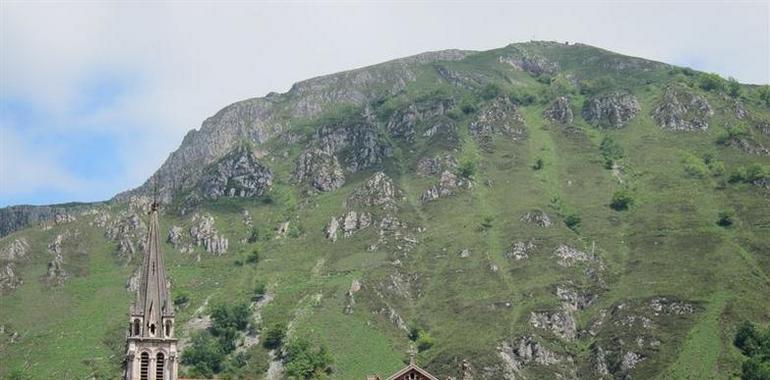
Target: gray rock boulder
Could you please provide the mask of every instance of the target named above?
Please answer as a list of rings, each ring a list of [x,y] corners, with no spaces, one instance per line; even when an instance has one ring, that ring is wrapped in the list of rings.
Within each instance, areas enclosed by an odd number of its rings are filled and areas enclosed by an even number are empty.
[[[0,294],[7,292],[14,289],[23,284],[22,280],[16,273],[16,267],[14,263],[6,263],[5,265],[0,267]]]
[[[193,224],[190,228],[189,232],[193,242],[196,246],[203,247],[206,252],[217,255],[221,255],[227,253],[229,243],[228,239],[218,233],[214,224],[215,222],[213,216],[206,214],[195,214],[192,219]]]
[[[26,256],[29,249],[29,245],[27,241],[24,237],[20,237],[15,239],[9,244],[0,251],[0,260],[9,261],[15,261],[23,258]]]
[[[376,207],[381,207],[384,209],[390,209],[394,208],[397,201],[403,198],[401,190],[397,188],[392,179],[383,172],[379,171],[374,174],[361,185],[355,189],[348,199],[348,203],[356,203],[363,206]]]
[[[442,197],[451,196],[461,189],[466,188],[470,188],[471,184],[467,179],[456,175],[447,170],[445,170],[441,175],[441,177],[438,183],[429,188],[421,194],[420,199],[421,203],[427,203]]]
[[[524,120],[517,108],[507,97],[497,97],[491,101],[479,112],[476,117],[469,126],[471,134],[483,143],[489,143],[494,135],[502,135],[507,136],[515,141],[520,140],[526,137],[526,129]]]
[[[506,378],[515,379],[520,373],[525,366],[535,363],[544,366],[548,366],[558,364],[564,360],[561,356],[550,350],[545,347],[531,337],[526,336],[515,340],[502,342],[497,348],[498,354],[505,366]]]
[[[345,178],[343,170],[339,162],[335,156],[319,149],[312,149],[302,153],[298,158],[294,173],[295,179],[300,183],[304,183],[309,185],[320,191],[330,191],[341,187],[345,182]]]
[[[505,257],[510,259],[517,260],[517,261],[527,259],[534,252],[535,246],[532,241],[518,241],[513,244],[509,250],[505,253]]]
[[[199,187],[204,196],[211,199],[216,199],[222,197],[259,197],[269,190],[272,185],[273,177],[272,171],[261,163],[254,151],[247,147],[242,146],[232,152],[210,168],[209,172],[201,180]]]
[[[535,225],[541,227],[549,227],[553,224],[550,218],[543,210],[538,209],[534,209],[525,213],[520,219],[521,221]]]
[[[542,312],[532,312],[530,315],[530,325],[535,328],[540,329],[544,329],[549,331],[563,339],[572,340],[576,337],[577,329],[576,322],[571,313],[564,311],[544,311]]]
[[[418,161],[417,166],[417,174],[421,176],[431,176],[439,174],[446,170],[453,171],[458,165],[457,161],[450,153],[429,158],[423,158]]]
[[[652,112],[652,117],[661,128],[673,131],[699,131],[708,129],[710,117],[713,115],[713,110],[706,99],[693,93],[692,91],[677,87],[672,86],[667,88],[655,107]]]
[[[588,122],[597,126],[611,128],[622,128],[640,112],[641,108],[636,98],[630,93],[626,91],[613,91],[608,93],[598,95],[590,98],[586,101],[582,110],[582,116]]]
[[[571,106],[570,101],[567,97],[561,96],[556,98],[544,112],[543,115],[546,119],[559,123],[564,124],[571,124],[574,119],[574,115]]]

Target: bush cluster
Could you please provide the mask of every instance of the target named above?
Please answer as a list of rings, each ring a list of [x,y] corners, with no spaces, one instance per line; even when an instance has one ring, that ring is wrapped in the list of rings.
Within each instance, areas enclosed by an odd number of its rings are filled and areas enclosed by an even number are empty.
[[[742,374],[741,378],[744,380],[770,380],[770,326],[761,332],[755,325],[750,322],[746,321],[739,326],[734,339],[734,344],[748,359],[742,364]]]

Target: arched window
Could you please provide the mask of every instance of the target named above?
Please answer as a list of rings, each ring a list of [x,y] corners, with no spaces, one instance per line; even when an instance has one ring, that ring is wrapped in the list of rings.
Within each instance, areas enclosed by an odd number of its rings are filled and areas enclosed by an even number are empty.
[[[170,320],[167,320],[165,323],[165,337],[171,337],[172,324]]]
[[[156,373],[155,380],[165,380],[164,374],[165,364],[165,358],[163,353],[158,353],[156,357]]]
[[[139,319],[135,319],[133,325],[133,335],[136,336],[140,335],[140,323]]]
[[[155,334],[156,329],[155,324],[150,324],[150,333],[153,337]]]
[[[143,352],[141,355],[140,379],[141,380],[149,380],[149,355],[147,352]]]

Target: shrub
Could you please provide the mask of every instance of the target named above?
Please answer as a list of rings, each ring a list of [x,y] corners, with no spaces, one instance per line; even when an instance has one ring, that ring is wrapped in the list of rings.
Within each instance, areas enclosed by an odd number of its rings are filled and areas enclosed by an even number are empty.
[[[544,162],[542,158],[538,158],[535,162],[532,167],[533,170],[541,170],[544,166]]]
[[[222,362],[225,357],[225,353],[218,340],[214,339],[209,333],[202,331],[193,336],[191,343],[184,351],[182,355],[181,362],[186,365],[191,366],[195,375],[205,377],[210,377],[215,373],[221,372],[222,366]]]
[[[435,343],[435,339],[426,332],[421,331],[416,341],[417,348],[419,352],[425,351],[431,348]]]
[[[470,114],[477,112],[477,108],[474,104],[466,103],[461,105],[461,111],[465,114],[467,115]]]
[[[461,162],[458,168],[458,174],[463,177],[467,178],[471,178],[475,175],[477,168],[476,162],[471,160],[466,160]]]
[[[285,368],[288,375],[303,379],[307,379],[316,378],[320,376],[331,372],[331,365],[333,362],[333,358],[325,347],[320,345],[315,351],[307,340],[299,339],[287,345],[286,354],[286,363]]]
[[[187,304],[189,301],[189,296],[185,293],[181,293],[181,292],[175,296],[173,301],[175,306],[181,306]]]
[[[415,342],[419,337],[421,330],[419,327],[413,326],[409,329],[408,337],[411,341]]]
[[[602,140],[600,146],[600,150],[603,157],[605,161],[605,168],[610,169],[612,168],[614,162],[624,157],[624,153],[623,148],[618,144],[609,136],[605,136]]]
[[[770,379],[770,327],[764,332],[758,330],[751,322],[745,321],[738,328],[733,342],[735,346],[741,350],[743,354],[750,358],[742,364],[742,379],[759,380],[766,380]]]
[[[631,195],[628,191],[624,190],[619,190],[614,193],[610,202],[610,206],[613,210],[620,211],[626,210],[632,205],[634,201]]]
[[[480,92],[480,97],[485,100],[490,100],[495,98],[501,95],[502,90],[498,84],[494,83],[489,83],[482,88]]]
[[[770,106],[770,85],[762,85],[764,86],[760,86],[758,90],[759,96],[760,101],[765,104],[765,105]]]
[[[266,293],[266,286],[264,282],[258,282],[255,286],[253,291],[254,299],[258,299],[263,297]]]
[[[276,349],[282,346],[286,333],[286,326],[281,323],[276,323],[267,330],[263,344],[264,347],[268,349]]]
[[[220,304],[214,307],[211,314],[212,322],[212,331],[216,332],[218,330],[223,330],[231,328],[237,331],[245,331],[250,321],[250,314],[249,307],[245,302],[232,305]]]
[[[708,91],[720,91],[724,89],[724,81],[718,74],[710,73],[701,73],[698,78],[698,86],[702,89]]]
[[[735,214],[736,213],[732,210],[723,210],[719,212],[718,217],[717,224],[720,226],[724,227],[728,227],[732,225],[733,223],[733,218]]]
[[[525,88],[517,88],[511,90],[508,96],[510,100],[514,103],[523,106],[531,105],[538,101],[538,96]]]
[[[576,213],[573,213],[566,215],[563,221],[564,221],[565,225],[572,230],[576,230],[579,226],[581,222],[581,220],[580,216]]]
[[[752,357],[744,362],[742,366],[742,371],[741,380],[770,380],[770,362],[759,357]]]
[[[255,264],[259,262],[260,258],[259,252],[257,248],[254,248],[249,254],[246,259],[246,262],[250,264]]]
[[[686,154],[682,160],[684,166],[684,170],[687,175],[691,177],[700,178],[704,178],[709,174],[709,170],[708,166],[704,163],[702,159],[698,157],[691,154]]]
[[[740,96],[740,85],[738,81],[734,78],[729,76],[727,84],[727,91],[730,96],[736,98]]]

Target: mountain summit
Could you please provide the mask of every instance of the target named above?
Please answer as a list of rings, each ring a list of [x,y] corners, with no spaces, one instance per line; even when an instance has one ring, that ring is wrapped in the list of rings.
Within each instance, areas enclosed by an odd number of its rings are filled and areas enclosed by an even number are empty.
[[[740,372],[748,350],[734,345],[735,331],[743,321],[767,322],[770,318],[770,92],[767,87],[742,84],[711,74],[619,54],[582,44],[531,41],[482,52],[454,50],[432,52],[299,82],[287,92],[232,103],[194,129],[145,184],[101,203],[0,209],[0,377],[19,374],[39,378],[116,378],[121,373],[127,307],[141,282],[139,269],[149,223],[162,232],[166,276],[171,281],[181,372],[188,377],[365,379],[367,375],[394,373],[412,359],[438,378],[471,379],[577,378],[726,378]],[[159,220],[148,220],[147,211],[157,196],[162,202]]]

